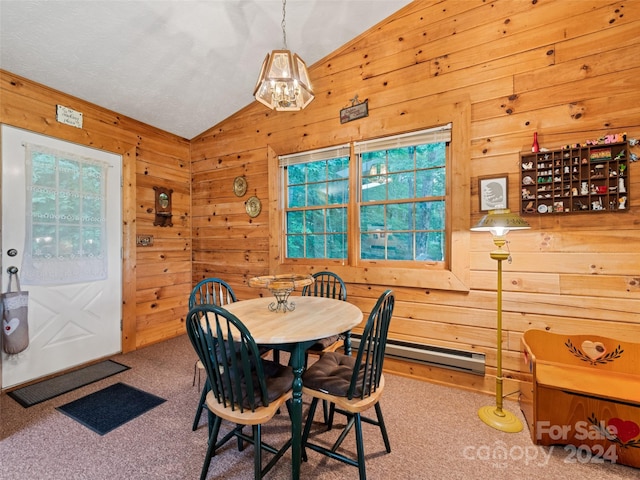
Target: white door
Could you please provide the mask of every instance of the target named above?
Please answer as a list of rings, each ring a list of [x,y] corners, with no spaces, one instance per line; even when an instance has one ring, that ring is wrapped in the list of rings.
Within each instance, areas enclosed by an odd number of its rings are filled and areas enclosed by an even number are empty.
[[[18,267],[22,289],[29,292],[28,318],[30,343],[27,349],[18,354],[8,355],[2,350],[2,388],[14,386],[110,355],[121,351],[121,286],[122,280],[121,243],[121,180],[122,160],[121,156],[55,139],[2,124],[2,267],[2,292],[6,291],[9,277],[7,270],[10,266]],[[106,207],[103,214],[106,219],[106,234],[108,239],[106,253],[98,256],[106,260],[101,265],[103,275],[106,267],[106,279],[77,282],[51,280],[28,283],[22,276],[24,252],[31,246],[26,245],[27,233],[26,217],[27,201],[25,154],[27,144],[40,146],[95,161],[106,169]],[[84,260],[75,261],[74,268],[84,273]],[[81,195],[82,202],[94,202]],[[62,197],[58,192],[54,198]],[[36,236],[32,234],[32,243]]]

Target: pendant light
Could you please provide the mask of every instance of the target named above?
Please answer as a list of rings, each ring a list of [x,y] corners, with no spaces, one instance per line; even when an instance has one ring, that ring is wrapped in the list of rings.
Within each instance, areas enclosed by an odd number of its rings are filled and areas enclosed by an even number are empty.
[[[283,0],[282,19],[282,25],[284,49],[280,50],[274,50],[266,56],[262,66],[259,78],[254,91],[256,100],[268,107],[280,111],[295,111],[302,110],[315,98],[311,89],[306,63],[297,54],[293,54],[287,48],[285,24],[286,10],[286,0]]]

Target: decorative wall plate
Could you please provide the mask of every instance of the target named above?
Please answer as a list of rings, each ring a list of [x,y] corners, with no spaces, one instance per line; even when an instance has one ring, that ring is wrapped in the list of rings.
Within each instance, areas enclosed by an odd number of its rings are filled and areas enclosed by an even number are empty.
[[[247,200],[246,205],[246,211],[248,215],[252,218],[256,217],[260,214],[261,210],[261,202],[257,197],[253,196]]]
[[[234,183],[233,187],[235,195],[239,197],[243,196],[246,193],[247,189],[247,182],[244,176],[238,176],[234,179]]]

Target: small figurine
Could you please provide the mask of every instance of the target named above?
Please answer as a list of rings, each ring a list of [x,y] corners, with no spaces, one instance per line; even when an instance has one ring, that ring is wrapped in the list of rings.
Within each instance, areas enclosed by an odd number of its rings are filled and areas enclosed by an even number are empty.
[[[582,195],[586,195],[589,193],[589,189],[588,185],[586,181],[583,181],[581,184],[581,189],[580,194]]]
[[[619,182],[618,189],[619,193],[626,193],[626,189],[623,178],[619,178],[618,180]]]
[[[619,205],[618,209],[625,209],[626,207],[626,203],[627,197],[625,196],[619,198]]]

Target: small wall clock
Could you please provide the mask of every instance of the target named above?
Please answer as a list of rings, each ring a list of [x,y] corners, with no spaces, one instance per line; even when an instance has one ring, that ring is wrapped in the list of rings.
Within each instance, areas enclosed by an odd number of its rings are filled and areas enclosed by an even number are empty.
[[[174,190],[162,187],[154,186],[153,188],[155,192],[155,220],[153,225],[162,227],[173,226],[172,221],[172,213],[171,196],[173,191]]]

